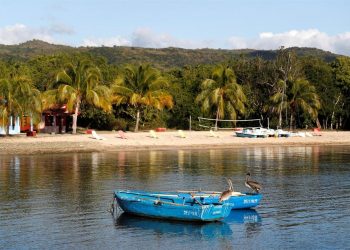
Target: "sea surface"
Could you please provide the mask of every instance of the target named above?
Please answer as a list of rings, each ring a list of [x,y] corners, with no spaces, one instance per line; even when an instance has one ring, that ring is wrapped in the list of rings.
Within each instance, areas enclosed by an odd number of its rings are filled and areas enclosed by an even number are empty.
[[[335,146],[267,147],[160,151],[145,151],[102,153],[39,154],[35,155],[0,155],[0,249],[350,249],[350,146]],[[113,196],[114,189],[176,190],[183,189],[222,190],[228,188],[224,177],[231,177],[235,191],[248,191],[244,184],[245,174],[249,171],[254,179],[262,184],[264,197],[260,205],[254,210],[241,210],[233,211],[228,218],[221,222],[202,224],[155,220],[127,215],[119,211],[114,217],[108,212]]]

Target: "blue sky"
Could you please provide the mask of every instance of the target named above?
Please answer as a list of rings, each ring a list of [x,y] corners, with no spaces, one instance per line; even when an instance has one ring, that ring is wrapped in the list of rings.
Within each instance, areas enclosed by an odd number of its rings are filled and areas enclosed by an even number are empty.
[[[15,44],[36,38],[55,43],[77,46],[108,46],[119,45],[149,47],[168,47],[201,48],[205,47],[233,49],[240,48],[274,49],[283,46],[300,46],[315,47],[343,54],[350,54],[350,19],[348,15],[350,8],[350,1],[342,0],[303,0],[289,0],[285,1],[269,0],[175,0],[71,0],[1,0],[0,15],[0,44]]]

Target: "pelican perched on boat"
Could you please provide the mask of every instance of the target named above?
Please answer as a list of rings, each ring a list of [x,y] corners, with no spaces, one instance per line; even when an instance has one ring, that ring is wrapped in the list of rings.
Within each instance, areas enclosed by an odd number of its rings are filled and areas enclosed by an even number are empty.
[[[235,192],[233,189],[233,187],[231,179],[227,178],[225,178],[229,186],[229,189],[224,191],[220,194],[219,201],[220,202],[227,200],[232,196],[238,196],[243,194],[239,192]]]
[[[250,174],[249,171],[246,175],[246,177],[245,186],[253,190],[257,193],[259,193],[259,192],[262,188],[261,184],[258,183],[258,182],[251,180]]]

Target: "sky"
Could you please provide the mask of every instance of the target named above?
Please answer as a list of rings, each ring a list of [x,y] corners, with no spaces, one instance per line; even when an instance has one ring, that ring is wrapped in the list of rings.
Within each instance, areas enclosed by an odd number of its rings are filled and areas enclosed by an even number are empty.
[[[40,39],[51,43],[75,46],[133,46],[153,48],[176,47],[195,49],[202,48],[241,49],[247,48],[256,49],[277,49],[282,46],[314,47],[339,54],[350,55],[350,1],[346,0],[217,0],[42,0],[0,0],[0,44],[17,44],[34,39]]]

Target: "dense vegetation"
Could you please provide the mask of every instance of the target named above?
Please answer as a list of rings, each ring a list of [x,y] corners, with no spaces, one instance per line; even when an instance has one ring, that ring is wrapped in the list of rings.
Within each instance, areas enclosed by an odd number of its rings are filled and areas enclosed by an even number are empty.
[[[77,48],[50,44],[37,40],[18,45],[7,46],[0,45],[0,111],[3,123],[9,115],[31,114],[38,122],[38,112],[58,102],[67,103],[73,114],[79,114],[78,125],[100,129],[146,129],[161,126],[186,129],[189,127],[189,118],[192,117],[192,128],[199,128],[196,117],[202,116],[211,118],[230,119],[234,118],[241,119],[261,118],[265,127],[269,121],[270,127],[299,128],[320,126],[326,129],[350,129],[350,58],[315,49],[301,48],[282,49],[275,51],[240,50],[216,50],[212,49],[190,50],[176,48],[154,49],[123,47]]]

